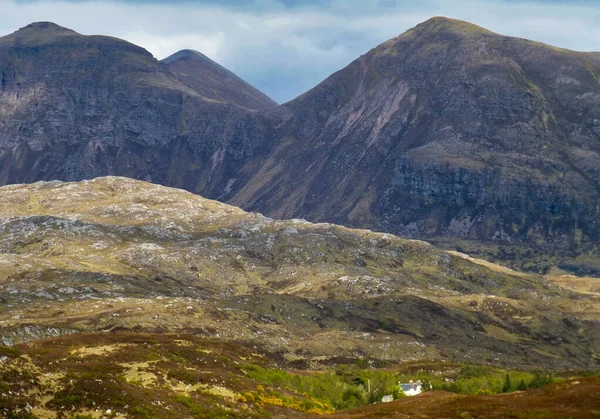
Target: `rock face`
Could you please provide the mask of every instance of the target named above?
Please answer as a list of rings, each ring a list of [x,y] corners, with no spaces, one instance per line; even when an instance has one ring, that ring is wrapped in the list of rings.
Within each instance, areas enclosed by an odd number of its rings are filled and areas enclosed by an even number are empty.
[[[278,353],[355,358],[359,353],[383,360],[449,359],[468,362],[543,366],[547,368],[594,368],[600,353],[600,323],[597,292],[590,288],[585,292],[560,288],[543,277],[519,273],[440,250],[424,242],[399,238],[392,235],[299,220],[279,221],[179,190],[124,178],[109,177],[73,183],[41,182],[31,185],[13,185],[0,188],[0,342],[11,343],[80,331],[130,330],[192,333],[269,346]]]
[[[444,237],[536,245],[551,248],[566,248],[599,241],[600,171],[600,54],[574,52],[526,40],[502,36],[465,22],[442,18],[433,18],[375,48],[300,97],[284,105],[271,108],[272,102],[205,57],[185,50],[159,63],[143,50],[125,42],[105,37],[85,37],[51,24],[34,24],[0,40],[0,184],[47,179],[74,180],[114,174],[175,186],[279,218],[300,217],[374,229],[414,237]]]

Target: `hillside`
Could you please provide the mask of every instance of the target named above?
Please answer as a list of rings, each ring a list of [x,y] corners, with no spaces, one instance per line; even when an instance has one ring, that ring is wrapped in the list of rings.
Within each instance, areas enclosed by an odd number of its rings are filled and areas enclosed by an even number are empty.
[[[600,319],[600,122],[600,54],[577,52],[501,35],[469,23],[437,17],[383,43],[293,101],[280,105],[199,52],[185,49],[160,62],[142,48],[112,37],[83,35],[48,22],[37,22],[0,39],[0,414],[9,418],[316,417],[325,413],[340,418],[395,417],[599,417]],[[414,398],[402,398],[395,385],[415,377],[429,383],[435,390]],[[391,392],[400,400],[374,404]],[[491,261],[504,260],[517,271]]]
[[[496,418],[517,417],[521,418],[564,417],[593,418],[600,414],[600,380],[598,376],[578,377],[569,372],[556,377],[553,384],[517,391],[518,383],[534,383],[540,376],[531,372],[511,371],[465,364],[434,363],[404,364],[388,369],[360,368],[356,363],[317,371],[290,369],[290,364],[257,345],[250,347],[187,335],[173,335],[120,332],[105,334],[80,334],[42,340],[12,348],[0,347],[0,414],[8,418],[44,419],[49,418],[186,418],[320,418],[324,417],[345,418],[454,418],[477,417]],[[413,397],[404,397],[390,403],[372,403],[391,391],[398,381],[417,374],[438,381],[450,379],[475,385],[475,389],[487,391],[488,395],[460,394],[436,390]],[[498,394],[507,372],[516,383],[506,392]],[[368,379],[371,384],[371,393],[365,385]],[[465,379],[474,372],[481,376]]]
[[[0,337],[6,345],[52,336],[80,332],[120,331],[187,333],[245,343],[255,343],[301,365],[364,357],[382,363],[423,359],[465,361],[519,367],[569,368],[588,369],[597,367],[600,354],[600,301],[597,292],[562,288],[543,277],[522,274],[439,250],[424,242],[328,224],[312,224],[302,220],[278,221],[181,191],[123,178],[109,177],[75,183],[52,182],[0,187]]]

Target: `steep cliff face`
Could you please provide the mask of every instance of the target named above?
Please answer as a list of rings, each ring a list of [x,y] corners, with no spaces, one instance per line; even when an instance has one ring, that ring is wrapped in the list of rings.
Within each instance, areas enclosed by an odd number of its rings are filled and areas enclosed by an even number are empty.
[[[260,118],[254,118],[251,111],[252,95],[256,94],[256,102],[264,107],[271,101],[247,85],[245,108],[227,95],[215,96],[179,81],[181,74],[175,74],[172,69],[182,60],[172,60],[167,64],[159,62],[143,49],[121,40],[100,36],[84,36],[50,23],[34,23],[0,40],[0,184],[52,179],[76,180],[110,174],[119,174],[201,191],[219,179],[219,174],[248,160],[266,137]],[[222,72],[212,78],[222,77],[223,70],[213,62],[213,70]],[[204,75],[210,75],[210,68],[204,68]]]
[[[326,220],[420,237],[447,236],[471,239],[540,242],[563,244],[599,240],[599,229],[597,224],[600,176],[600,54],[569,51],[521,39],[505,37],[467,23],[444,18],[433,18],[372,50],[301,97],[285,105],[294,116],[282,142],[273,153],[275,164],[265,166],[260,180],[251,182],[250,192],[242,191],[231,201],[281,217],[302,216],[314,220]]]

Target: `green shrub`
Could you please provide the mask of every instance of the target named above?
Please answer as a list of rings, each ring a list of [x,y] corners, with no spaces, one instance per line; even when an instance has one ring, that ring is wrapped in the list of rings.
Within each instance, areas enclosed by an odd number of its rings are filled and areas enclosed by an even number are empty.
[[[470,365],[466,365],[461,368],[461,370],[459,374],[459,378],[466,379],[476,378],[488,376],[490,373],[490,369],[484,366]]]
[[[550,374],[544,375],[539,372],[536,372],[535,376],[533,378],[530,382],[528,386],[530,388],[538,388],[551,383],[553,382],[553,380]]]
[[[5,356],[9,358],[15,358],[21,355],[21,352],[17,349],[13,347],[2,345],[0,345],[0,357]]]
[[[503,386],[502,389],[502,393],[506,393],[511,391],[511,382],[510,375],[507,373],[505,377],[505,381]]]

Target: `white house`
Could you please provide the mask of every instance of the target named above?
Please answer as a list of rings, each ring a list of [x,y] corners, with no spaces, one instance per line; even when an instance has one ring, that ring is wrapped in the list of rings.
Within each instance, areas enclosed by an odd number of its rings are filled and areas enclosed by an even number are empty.
[[[415,383],[410,379],[409,383],[405,384],[399,382],[398,385],[402,389],[406,396],[413,396],[422,393],[422,384],[420,380]],[[394,400],[393,395],[384,395],[381,401],[385,403],[391,402]]]
[[[413,396],[421,393],[422,391],[422,385],[421,381],[417,381],[416,383],[411,380],[410,379],[409,383],[399,383],[400,388],[402,389],[407,396]]]

